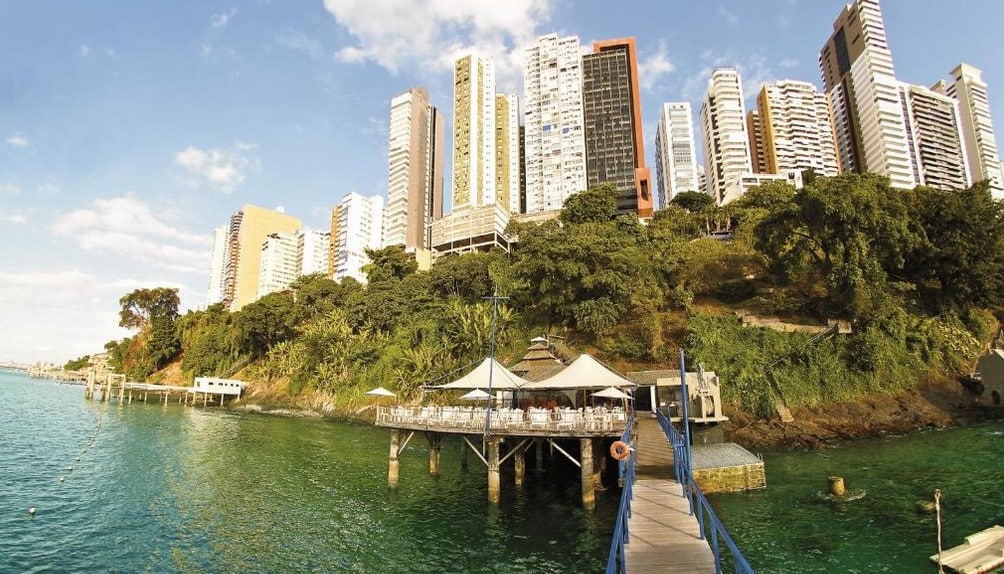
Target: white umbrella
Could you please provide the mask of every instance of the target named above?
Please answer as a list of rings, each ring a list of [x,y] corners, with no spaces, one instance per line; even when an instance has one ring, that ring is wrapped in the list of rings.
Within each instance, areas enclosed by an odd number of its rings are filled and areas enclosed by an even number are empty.
[[[467,400],[486,400],[492,397],[486,391],[479,389],[475,389],[461,396],[460,399]]]
[[[397,396],[394,393],[382,387],[378,387],[365,393],[367,395],[376,396],[393,397]]]
[[[617,399],[624,399],[633,400],[631,396],[627,394],[615,387],[611,386],[597,392],[593,393],[593,397],[599,397]]]

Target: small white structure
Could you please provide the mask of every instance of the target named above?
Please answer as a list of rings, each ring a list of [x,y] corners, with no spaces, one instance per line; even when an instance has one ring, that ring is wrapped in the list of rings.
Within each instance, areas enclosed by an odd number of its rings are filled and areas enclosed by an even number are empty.
[[[697,372],[687,372],[688,417],[691,422],[698,423],[714,423],[727,421],[728,417],[723,415],[721,409],[722,405],[721,400],[719,379],[713,371],[706,372],[699,368]],[[661,406],[675,406],[677,411],[671,413],[671,419],[676,420],[682,416],[682,381],[678,371],[673,375],[658,378],[653,390]]]
[[[1001,407],[1004,402],[1001,397],[1004,393],[1004,350],[998,349],[993,349],[978,359],[977,367],[982,385],[984,389],[979,398],[980,404]]]
[[[191,390],[195,392],[240,397],[248,383],[238,380],[213,377],[196,377]]]

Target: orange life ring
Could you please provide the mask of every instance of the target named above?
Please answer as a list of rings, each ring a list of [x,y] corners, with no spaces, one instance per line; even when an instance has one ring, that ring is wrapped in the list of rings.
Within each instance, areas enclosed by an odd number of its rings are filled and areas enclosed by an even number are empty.
[[[614,459],[622,461],[628,459],[630,456],[630,449],[628,444],[619,440],[612,443],[610,447],[610,454]]]

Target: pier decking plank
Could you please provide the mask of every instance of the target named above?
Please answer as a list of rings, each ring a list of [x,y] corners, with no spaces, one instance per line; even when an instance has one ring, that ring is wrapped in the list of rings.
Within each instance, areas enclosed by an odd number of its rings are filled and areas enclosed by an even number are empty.
[[[679,573],[698,574],[715,572],[715,563],[711,549],[706,540],[701,540],[697,517],[689,514],[689,505],[680,484],[673,479],[673,452],[658,422],[653,419],[638,419],[636,446],[637,459],[636,464],[637,473],[629,523],[630,542],[625,545],[626,571],[632,574],[663,573]]]

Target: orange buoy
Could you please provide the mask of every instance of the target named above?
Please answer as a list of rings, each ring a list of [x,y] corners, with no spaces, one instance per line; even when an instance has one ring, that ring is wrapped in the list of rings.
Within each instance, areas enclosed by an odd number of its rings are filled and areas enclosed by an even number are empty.
[[[619,440],[612,443],[610,447],[610,453],[613,458],[623,461],[630,457],[630,449],[628,444]]]

